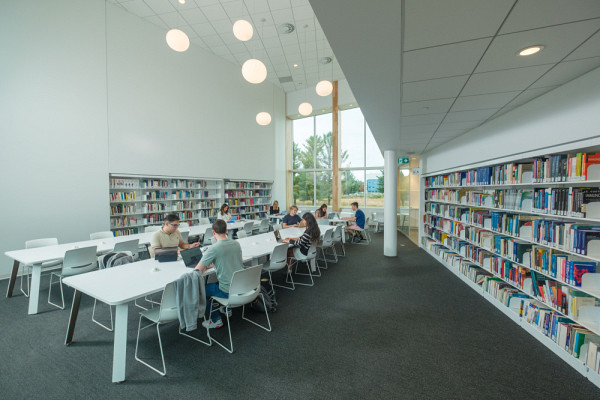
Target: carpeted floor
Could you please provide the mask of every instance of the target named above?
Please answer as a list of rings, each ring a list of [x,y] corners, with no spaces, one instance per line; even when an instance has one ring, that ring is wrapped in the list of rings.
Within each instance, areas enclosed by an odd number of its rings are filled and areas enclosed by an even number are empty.
[[[325,271],[314,287],[299,287],[294,291],[278,290],[279,310],[271,316],[273,331],[268,333],[242,320],[239,311],[234,312],[232,325],[235,353],[229,354],[217,346],[207,347],[179,335],[175,324],[161,328],[168,375],[162,378],[133,358],[138,321],[137,308],[130,306],[126,382],[111,384],[112,335],[90,321],[92,301],[84,296],[73,344],[67,348],[63,343],[69,312],[46,305],[48,278],[44,278],[40,315],[27,316],[27,299],[22,295],[0,300],[0,318],[2,339],[0,343],[0,397],[4,399],[126,398],[289,399],[338,399],[361,398],[406,399],[600,399],[600,390],[511,321],[403,235],[398,235],[399,257],[387,258],[382,255],[383,234],[375,234],[371,246],[348,245],[346,257]],[[155,329],[143,330],[141,351],[155,363],[160,362]],[[5,293],[7,284],[6,280],[0,282],[0,293]],[[69,303],[72,291],[66,289]],[[226,327],[216,333],[224,335]]]

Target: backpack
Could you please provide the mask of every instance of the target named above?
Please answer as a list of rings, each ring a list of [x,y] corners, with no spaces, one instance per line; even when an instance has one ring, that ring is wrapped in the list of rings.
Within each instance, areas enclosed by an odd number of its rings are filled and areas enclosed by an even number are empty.
[[[130,252],[126,252],[110,252],[104,255],[99,257],[100,269],[109,268],[135,262]]]
[[[266,286],[261,283],[261,288],[260,292],[264,298],[264,303],[266,306],[268,312],[272,313],[277,311],[277,302],[275,296]],[[265,313],[265,309],[262,300],[259,295],[250,305],[253,310],[258,312]]]

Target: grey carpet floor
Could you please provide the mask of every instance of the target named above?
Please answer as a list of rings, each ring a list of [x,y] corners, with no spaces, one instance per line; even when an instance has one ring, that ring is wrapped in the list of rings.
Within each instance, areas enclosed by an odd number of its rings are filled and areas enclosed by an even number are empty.
[[[22,295],[0,300],[0,399],[122,398],[293,399],[339,399],[362,398],[405,399],[600,399],[600,390],[584,378],[402,235],[398,236],[399,257],[387,258],[382,255],[383,235],[375,234],[371,246],[348,245],[346,257],[325,271],[314,287],[299,287],[294,291],[278,290],[279,310],[270,316],[274,331],[268,333],[242,320],[239,311],[234,312],[232,324],[235,353],[230,355],[217,346],[207,347],[178,335],[176,325],[166,325],[161,329],[168,375],[162,378],[133,358],[138,321],[138,309],[130,306],[126,382],[111,384],[112,334],[91,322],[92,301],[84,296],[73,344],[67,348],[63,343],[69,312],[46,305],[48,278],[44,278],[39,315],[27,316],[27,299]],[[160,361],[155,330],[142,331],[140,351],[155,363]],[[5,293],[7,284],[6,280],[0,282],[0,293]],[[66,299],[70,302],[73,291],[66,289]],[[221,336],[227,332],[224,327],[215,333]]]

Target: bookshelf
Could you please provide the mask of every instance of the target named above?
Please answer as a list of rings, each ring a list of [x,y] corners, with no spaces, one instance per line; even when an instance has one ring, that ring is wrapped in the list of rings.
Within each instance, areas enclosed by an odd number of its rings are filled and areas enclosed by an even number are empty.
[[[476,168],[454,170],[422,177],[423,198],[421,210],[421,247],[520,326],[600,388],[600,272],[597,268],[600,261],[600,153],[594,153],[592,149],[578,149],[577,152],[552,154],[529,158],[508,160],[500,164],[480,165]]]
[[[268,214],[271,198],[272,186],[272,182],[262,181],[234,180],[225,179],[224,184],[224,201],[229,204],[232,215],[236,215],[240,218],[249,219],[266,218]]]
[[[166,215],[170,213],[176,213],[182,221],[191,225],[198,224],[200,218],[215,218],[223,200],[223,179],[213,179],[170,177],[133,176],[111,175],[109,184],[110,200],[110,228],[116,236],[140,233],[145,226],[162,224]]]

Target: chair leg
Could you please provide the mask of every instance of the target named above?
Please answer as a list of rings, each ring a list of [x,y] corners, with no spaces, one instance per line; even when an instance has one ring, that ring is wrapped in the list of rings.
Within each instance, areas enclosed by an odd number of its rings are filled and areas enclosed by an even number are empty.
[[[305,263],[307,266],[308,270],[308,274],[304,273],[298,273],[297,271],[298,261],[295,262],[295,267],[296,275],[298,275],[309,276],[310,278],[311,284],[299,282],[295,282],[296,285],[310,286],[314,286],[314,284],[313,275],[312,275],[310,266],[309,262],[305,262]]]
[[[319,267],[322,269],[328,269],[327,260],[325,253],[325,248],[321,247],[317,249],[319,249],[321,250],[324,262],[325,262],[325,267]]]
[[[207,342],[188,334],[182,331],[180,327],[179,329],[179,334],[180,334],[196,341],[206,345],[210,347],[211,345],[212,347],[212,342],[209,336],[209,341]]]
[[[271,281],[272,286],[275,286],[283,288],[290,290],[295,290],[295,285],[291,272],[290,268],[286,266],[286,283],[292,284],[290,285],[292,286],[287,286],[276,284]],[[270,271],[269,274],[271,274]]]
[[[259,292],[259,295],[263,303],[263,307],[264,307],[268,325],[268,328],[262,325],[261,325],[250,319],[245,317],[245,304],[243,307],[242,318],[247,321],[248,321],[257,326],[267,331],[268,332],[270,332],[272,328],[271,327],[270,321],[263,294]]]
[[[212,336],[210,333],[210,329],[206,329],[211,343],[214,342],[221,347],[231,354],[234,351],[232,339],[230,323],[229,319],[229,315],[230,314],[226,313],[228,332],[230,344],[230,348],[220,342],[214,338]],[[209,313],[209,319],[212,312],[214,303],[211,299],[211,305]]]
[[[61,294],[62,306],[60,306],[56,304],[51,301],[52,283],[52,279],[55,274],[51,273],[50,277],[50,281],[48,297],[48,303],[60,309],[64,309],[64,295],[62,285],[62,277],[59,276],[59,282]]]
[[[156,368],[148,363],[142,360],[138,356],[138,350],[139,338],[140,330],[148,328],[150,326],[154,325],[154,323],[148,325],[141,329],[141,320],[143,316],[141,314],[140,317],[138,327],[138,332],[136,342],[135,355],[135,359],[139,362],[156,372],[162,376],[166,376],[166,370],[163,351],[162,347],[162,343],[159,330],[159,324],[156,324],[158,338],[161,355],[163,370],[161,371]]]
[[[92,321],[94,322],[103,328],[107,330],[112,332],[114,328],[112,306],[109,305],[110,321],[110,327],[108,327],[103,324],[95,319],[95,312],[97,301],[98,300],[94,299],[94,303],[92,317]]]

